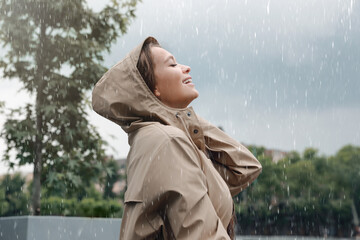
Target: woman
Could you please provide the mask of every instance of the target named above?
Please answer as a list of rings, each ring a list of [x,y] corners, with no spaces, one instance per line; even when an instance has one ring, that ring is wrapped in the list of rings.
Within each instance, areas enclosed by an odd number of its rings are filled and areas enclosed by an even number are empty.
[[[209,123],[195,114],[192,108],[187,106],[199,95],[189,74],[190,67],[176,63],[175,58],[168,52],[160,47],[156,39],[149,37],[122,60],[105,73],[93,89],[93,110],[121,126],[128,135],[130,149],[127,159],[127,190],[125,194],[125,207],[121,226],[120,239],[234,239],[233,203],[232,198],[251,183],[261,173],[261,165],[246,148]]]

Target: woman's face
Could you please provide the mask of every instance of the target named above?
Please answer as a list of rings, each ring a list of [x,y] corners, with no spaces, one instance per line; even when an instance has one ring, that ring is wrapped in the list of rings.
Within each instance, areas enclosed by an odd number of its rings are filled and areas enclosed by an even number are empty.
[[[164,49],[159,47],[152,47],[151,52],[155,67],[154,72],[156,81],[155,86],[154,93],[158,99],[168,106],[175,108],[186,108],[199,94],[192,82],[192,78],[189,74],[190,70],[190,67],[176,63],[174,56]]]

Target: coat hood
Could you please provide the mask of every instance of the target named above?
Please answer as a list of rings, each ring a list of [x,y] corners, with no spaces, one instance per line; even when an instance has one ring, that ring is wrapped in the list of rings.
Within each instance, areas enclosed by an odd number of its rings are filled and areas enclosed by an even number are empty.
[[[149,38],[157,42],[154,37],[148,37],[139,45],[126,55],[126,57],[109,69],[96,84],[92,93],[92,102],[93,110],[99,114],[121,126],[124,131],[129,133],[137,129],[150,121],[157,121],[167,125],[174,125],[184,130],[184,126],[176,119],[180,112],[193,112],[192,108],[178,109],[169,107],[162,103],[151,91],[146,84],[137,68],[137,64],[143,44]]]

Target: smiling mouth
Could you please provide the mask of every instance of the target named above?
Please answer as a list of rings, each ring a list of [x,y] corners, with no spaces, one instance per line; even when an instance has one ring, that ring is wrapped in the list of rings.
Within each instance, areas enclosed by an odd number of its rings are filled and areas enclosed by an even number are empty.
[[[192,78],[188,78],[187,80],[186,78],[183,82],[183,84],[187,84],[192,83]]]

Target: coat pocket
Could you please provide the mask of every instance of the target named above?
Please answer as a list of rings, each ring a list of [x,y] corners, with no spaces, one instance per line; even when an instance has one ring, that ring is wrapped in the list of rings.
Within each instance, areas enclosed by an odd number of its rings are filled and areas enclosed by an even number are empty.
[[[124,201],[126,203],[139,203],[143,202],[142,196],[143,195],[134,191],[132,191],[129,189],[125,192]]]

